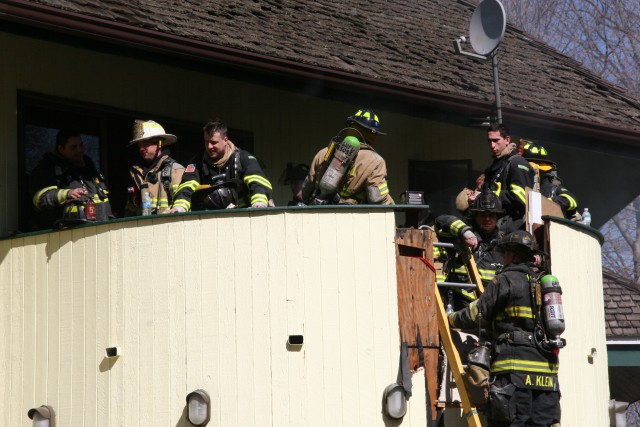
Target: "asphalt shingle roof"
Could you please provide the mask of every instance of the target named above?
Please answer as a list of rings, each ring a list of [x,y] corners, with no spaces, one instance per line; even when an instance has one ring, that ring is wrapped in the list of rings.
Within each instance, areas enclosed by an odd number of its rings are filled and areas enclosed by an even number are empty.
[[[640,338],[640,289],[634,286],[629,280],[609,272],[605,271],[603,275],[603,280],[605,311],[606,333],[607,337],[613,337],[620,338],[624,337],[635,338]]]
[[[474,6],[464,1],[446,0],[427,0],[419,2],[411,0],[353,0],[346,2],[335,0],[225,0],[215,1],[174,0],[27,0],[70,12],[254,53],[343,72],[376,80],[489,102],[494,99],[491,63],[454,54],[453,40],[466,32]],[[504,40],[499,48],[500,80],[503,106],[549,114],[563,118],[587,121],[606,127],[623,128],[640,133],[640,103],[591,73],[578,63],[508,25]]]

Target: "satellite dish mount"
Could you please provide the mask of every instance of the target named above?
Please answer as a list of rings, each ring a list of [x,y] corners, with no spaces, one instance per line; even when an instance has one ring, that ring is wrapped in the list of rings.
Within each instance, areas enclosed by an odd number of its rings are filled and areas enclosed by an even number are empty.
[[[506,26],[506,17],[503,5],[497,0],[483,0],[476,8],[472,16],[469,27],[469,41],[464,35],[454,40],[454,48],[456,53],[484,60],[491,58],[492,62],[494,84],[495,100],[495,106],[498,124],[502,124],[502,118],[499,85],[498,68],[496,54],[496,50],[503,38]],[[464,51],[461,44],[470,41],[472,47],[475,53]]]

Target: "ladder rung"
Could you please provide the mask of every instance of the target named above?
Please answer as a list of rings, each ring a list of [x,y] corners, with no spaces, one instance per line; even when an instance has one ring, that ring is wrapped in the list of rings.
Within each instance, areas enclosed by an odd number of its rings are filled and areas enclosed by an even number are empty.
[[[437,242],[433,242],[433,246],[447,248],[456,249],[455,245],[453,243]]]
[[[438,287],[461,288],[468,289],[474,289],[478,286],[475,284],[466,283],[448,282],[438,282],[436,283]]]

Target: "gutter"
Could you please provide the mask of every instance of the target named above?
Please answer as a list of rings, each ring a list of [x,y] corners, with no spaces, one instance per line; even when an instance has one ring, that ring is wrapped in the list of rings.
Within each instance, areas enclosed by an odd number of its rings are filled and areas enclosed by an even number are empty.
[[[334,85],[344,86],[422,103],[437,107],[469,112],[473,114],[484,114],[493,107],[493,103],[412,86],[384,81],[336,70],[269,56],[142,28],[121,23],[97,18],[44,5],[25,0],[5,0],[0,5],[0,19],[69,35],[195,61],[231,65],[253,70],[263,70],[276,75],[316,80]],[[508,114],[512,120],[534,127],[553,127],[575,134],[635,145],[640,141],[640,133],[620,127],[602,126],[592,122],[563,118],[547,113],[532,111],[520,108],[502,106],[502,110]]]
[[[606,341],[607,346],[608,345],[640,345],[640,337],[633,339],[633,337],[623,337],[619,338],[615,337],[608,337]]]

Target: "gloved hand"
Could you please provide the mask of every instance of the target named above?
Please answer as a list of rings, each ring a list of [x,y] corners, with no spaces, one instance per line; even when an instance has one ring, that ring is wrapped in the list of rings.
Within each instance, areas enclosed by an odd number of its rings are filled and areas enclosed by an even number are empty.
[[[267,205],[261,202],[257,202],[253,204],[252,204],[251,208],[266,208],[267,206]]]
[[[483,387],[487,385],[487,381],[489,376],[489,371],[479,366],[475,365],[469,365],[467,371],[467,379],[470,385],[477,387]]]
[[[447,315],[448,322],[450,325],[451,326],[455,328],[456,327],[454,322],[455,318],[455,312],[454,312]]]
[[[463,234],[463,238],[465,239],[465,243],[474,250],[478,245],[478,241],[476,235],[470,230],[466,230]]]
[[[186,212],[186,209],[182,207],[174,207],[168,212],[171,213],[182,213]]]

